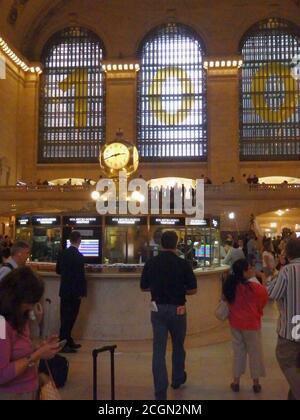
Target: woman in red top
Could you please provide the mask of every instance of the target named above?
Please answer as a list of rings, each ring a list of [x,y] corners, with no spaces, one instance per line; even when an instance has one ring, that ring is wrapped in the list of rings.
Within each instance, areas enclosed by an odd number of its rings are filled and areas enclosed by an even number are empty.
[[[268,300],[268,294],[266,288],[259,283],[255,276],[255,272],[246,259],[240,259],[233,264],[232,268],[232,272],[225,281],[223,288],[223,294],[229,306],[229,321],[231,328],[234,357],[234,379],[231,388],[234,392],[239,392],[240,377],[244,374],[246,369],[247,353],[249,356],[249,360],[251,376],[253,380],[253,391],[257,393],[261,392],[261,386],[259,383],[259,378],[265,376],[261,337],[261,319],[263,315],[263,309]]]

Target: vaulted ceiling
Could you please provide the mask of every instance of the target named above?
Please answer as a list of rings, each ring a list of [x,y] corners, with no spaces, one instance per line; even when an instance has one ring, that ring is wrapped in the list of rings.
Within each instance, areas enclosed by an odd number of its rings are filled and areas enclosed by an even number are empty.
[[[127,34],[123,35],[124,31],[145,30],[145,21],[159,21],[159,16],[163,15],[168,9],[177,7],[188,13],[196,9],[200,9],[202,17],[208,26],[210,17],[203,16],[203,10],[211,9],[211,13],[217,13],[218,8],[229,7],[236,8],[239,14],[241,8],[257,7],[264,14],[267,9],[284,11],[289,8],[293,16],[297,15],[298,6],[300,11],[300,0],[0,0],[0,35],[4,36],[7,41],[30,59],[38,61],[43,46],[49,37],[56,31],[68,25],[77,23],[88,27],[99,33],[103,39],[107,32],[108,36],[107,42],[111,44],[112,32],[117,33],[120,38],[116,40],[116,44],[121,40],[125,42]],[[235,19],[246,20],[245,16],[236,15]],[[113,26],[114,31],[110,30]]]
[[[39,34],[43,27],[45,28],[50,21],[55,18],[66,4],[72,2],[72,0],[0,0],[0,24],[1,32],[12,45],[16,47],[24,53],[30,53],[30,44],[33,40],[38,38]]]

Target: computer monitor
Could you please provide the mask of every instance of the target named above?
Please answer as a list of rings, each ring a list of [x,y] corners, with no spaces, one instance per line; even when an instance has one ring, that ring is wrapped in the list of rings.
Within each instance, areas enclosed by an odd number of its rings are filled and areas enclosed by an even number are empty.
[[[201,259],[205,258],[209,259],[211,255],[211,248],[209,244],[203,245],[205,244],[194,243],[195,254],[195,258],[197,258]]]
[[[99,240],[97,239],[82,239],[81,242],[79,249],[79,252],[85,257],[99,257]],[[70,245],[70,241],[68,240],[67,240],[67,247],[68,249]]]

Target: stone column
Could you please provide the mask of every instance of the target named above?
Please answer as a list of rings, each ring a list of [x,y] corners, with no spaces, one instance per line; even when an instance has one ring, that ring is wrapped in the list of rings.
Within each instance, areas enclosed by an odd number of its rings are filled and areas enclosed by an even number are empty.
[[[212,180],[214,184],[220,184],[224,182],[229,181],[232,176],[236,181],[240,181],[239,164],[239,95],[238,66],[229,68],[216,67],[212,68],[208,67],[208,85],[207,89],[208,117],[208,136],[209,140],[208,147],[208,158],[209,176]],[[223,61],[227,62],[227,58]]]
[[[106,141],[109,142],[115,139],[116,133],[120,128],[123,131],[125,140],[135,143],[136,141],[136,83],[137,73],[134,66],[130,70],[127,63],[125,64],[118,61],[118,63],[110,64],[106,64]]]

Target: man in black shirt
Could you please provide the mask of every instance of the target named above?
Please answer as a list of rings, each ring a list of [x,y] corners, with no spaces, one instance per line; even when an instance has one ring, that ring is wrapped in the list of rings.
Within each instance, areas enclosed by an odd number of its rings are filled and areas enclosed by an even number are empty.
[[[167,400],[168,376],[165,360],[168,332],[170,332],[172,340],[173,351],[172,360],[172,387],[176,389],[186,382],[184,341],[186,334],[186,312],[185,307],[186,295],[196,294],[197,288],[197,282],[192,269],[188,262],[180,258],[176,254],[176,249],[178,238],[176,232],[172,231],[165,231],[161,238],[162,252],[157,256],[151,259],[145,264],[142,275],[140,284],[142,291],[150,291],[152,304],[151,319],[153,330],[153,351],[152,368],[154,380],[155,396],[157,400]]]
[[[75,343],[72,337],[72,330],[79,312],[81,302],[81,298],[87,296],[87,286],[84,268],[84,256],[79,252],[79,248],[81,241],[81,236],[79,231],[72,231],[70,235],[70,240],[71,246],[62,252],[58,259],[56,267],[56,272],[61,275],[61,281],[59,294],[61,299],[60,312],[61,317],[60,340],[68,340],[65,346],[62,350],[63,353],[76,353],[76,350],[82,346]]]

